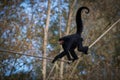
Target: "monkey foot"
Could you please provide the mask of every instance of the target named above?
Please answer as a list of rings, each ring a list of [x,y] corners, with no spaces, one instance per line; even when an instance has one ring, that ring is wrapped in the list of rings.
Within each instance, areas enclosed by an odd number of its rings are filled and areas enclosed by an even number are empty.
[[[76,61],[77,60],[79,59],[77,58],[75,59],[73,59],[72,62]]]
[[[84,52],[83,50],[84,54],[88,54],[88,47],[84,47]]]

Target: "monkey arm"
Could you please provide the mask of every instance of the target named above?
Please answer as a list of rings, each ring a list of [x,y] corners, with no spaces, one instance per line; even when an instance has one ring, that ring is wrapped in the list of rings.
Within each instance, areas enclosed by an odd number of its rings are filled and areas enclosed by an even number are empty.
[[[80,40],[78,42],[78,46],[77,50],[86,54],[89,54],[87,53],[88,51],[88,47],[87,46],[83,46],[82,42],[83,40],[81,37]]]

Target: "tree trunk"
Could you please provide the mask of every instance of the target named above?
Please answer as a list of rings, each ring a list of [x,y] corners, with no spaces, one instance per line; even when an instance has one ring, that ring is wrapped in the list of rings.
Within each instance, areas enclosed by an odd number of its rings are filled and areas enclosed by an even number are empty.
[[[48,0],[48,9],[47,14],[46,25],[44,29],[44,37],[43,50],[43,57],[46,57],[46,53],[47,51],[46,46],[47,48],[47,43],[48,37],[47,39],[48,35],[48,31],[49,27],[48,29],[49,24],[50,14],[51,9],[50,8],[50,4],[51,6],[50,0]],[[47,64],[46,59],[43,59],[43,68],[42,72],[43,76],[43,80],[46,80],[46,62]]]
[[[66,31],[66,35],[68,35],[70,30],[70,26],[73,13],[74,12],[73,9],[77,0],[74,0],[74,1],[71,7],[70,7],[68,19]]]
[[[61,62],[60,65],[60,80],[64,79],[63,78],[63,74],[64,62]],[[60,38],[62,36],[61,27],[61,14],[60,16],[60,26],[59,30],[60,34]],[[64,58],[61,59],[64,60]],[[62,46],[61,49],[62,51]]]

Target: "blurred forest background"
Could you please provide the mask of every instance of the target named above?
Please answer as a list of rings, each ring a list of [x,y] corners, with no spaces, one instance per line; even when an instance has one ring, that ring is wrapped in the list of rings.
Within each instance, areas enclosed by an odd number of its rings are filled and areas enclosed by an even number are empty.
[[[84,30],[82,36],[84,39],[84,45],[90,45],[104,32],[113,24],[120,18],[120,0],[0,0],[0,80],[120,80],[120,22],[115,25],[109,32],[94,45],[89,49],[89,55],[85,55],[81,53],[76,51],[76,52],[80,57],[79,61],[77,61],[71,64],[66,64],[68,63],[59,61],[53,65],[50,59],[43,59],[46,57],[53,58],[62,50],[60,46],[57,42],[59,38],[65,35],[75,33],[76,29],[75,17],[77,9],[82,6],[87,6],[90,10],[89,14],[82,13],[82,18],[84,25]],[[66,61],[66,56],[65,59]]]

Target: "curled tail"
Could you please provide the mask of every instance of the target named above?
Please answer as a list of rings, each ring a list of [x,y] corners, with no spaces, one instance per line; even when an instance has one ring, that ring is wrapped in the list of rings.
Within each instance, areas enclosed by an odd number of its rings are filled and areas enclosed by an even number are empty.
[[[77,29],[76,33],[79,34],[81,34],[83,29],[83,26],[81,17],[81,13],[83,9],[84,9],[88,10],[86,11],[87,15],[89,12],[89,8],[85,7],[80,7],[77,12],[76,17],[76,23]]]

